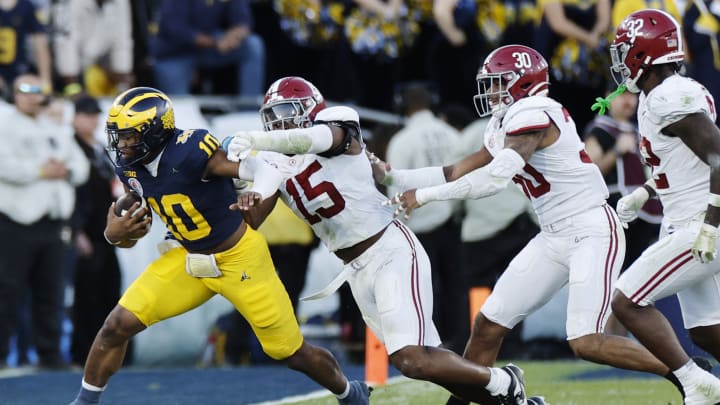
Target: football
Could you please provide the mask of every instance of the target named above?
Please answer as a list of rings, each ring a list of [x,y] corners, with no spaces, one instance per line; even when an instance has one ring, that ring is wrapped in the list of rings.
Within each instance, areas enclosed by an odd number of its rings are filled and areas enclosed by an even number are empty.
[[[145,201],[139,194],[134,191],[131,191],[119,197],[116,201],[114,211],[117,216],[123,216],[132,206],[135,202],[139,202],[141,204],[140,207],[146,207]]]

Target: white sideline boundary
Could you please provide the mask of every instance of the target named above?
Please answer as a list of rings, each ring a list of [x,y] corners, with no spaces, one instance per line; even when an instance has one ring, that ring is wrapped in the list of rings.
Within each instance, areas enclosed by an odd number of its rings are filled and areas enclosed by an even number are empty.
[[[250,404],[253,405],[277,405],[321,398],[323,398],[333,394],[328,391],[324,389],[315,391],[305,394],[286,397],[279,400],[262,402],[258,403]],[[401,382],[406,381],[413,381],[409,378],[401,375],[399,376],[391,377],[384,386],[391,385]],[[375,385],[370,384],[370,386],[375,387]]]

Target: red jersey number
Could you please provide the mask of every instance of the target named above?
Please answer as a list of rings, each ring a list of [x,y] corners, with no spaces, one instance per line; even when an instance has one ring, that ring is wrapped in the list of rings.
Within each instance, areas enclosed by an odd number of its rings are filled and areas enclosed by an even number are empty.
[[[537,198],[545,194],[550,191],[551,187],[550,183],[545,178],[545,177],[532,166],[530,164],[526,164],[523,170],[530,178],[517,173],[513,178],[513,181],[520,186],[528,198]]]
[[[661,160],[658,156],[653,153],[652,149],[651,144],[647,138],[642,137],[640,144],[640,149],[645,159],[646,164],[650,166],[654,182],[657,189],[665,189],[669,188],[667,177],[664,173],[656,173],[655,168],[660,165]]]
[[[310,224],[312,225],[321,221],[321,217],[326,218],[330,218],[341,212],[345,207],[345,201],[340,193],[332,183],[327,181],[323,181],[313,186],[310,181],[310,177],[316,172],[320,170],[322,166],[318,161],[314,161],[302,172],[286,181],[286,188],[288,192],[292,197],[298,209]],[[295,185],[295,181],[299,185],[308,201],[317,198],[323,194],[327,194],[333,204],[328,207],[318,208],[314,214],[309,212],[302,201],[302,197]]]

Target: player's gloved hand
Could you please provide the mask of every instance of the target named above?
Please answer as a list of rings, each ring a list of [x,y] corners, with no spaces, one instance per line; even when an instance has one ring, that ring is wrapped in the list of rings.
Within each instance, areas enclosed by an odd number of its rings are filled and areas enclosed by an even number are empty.
[[[627,224],[637,218],[637,212],[645,203],[649,198],[649,192],[643,187],[639,187],[628,195],[623,197],[618,201],[616,209],[617,214],[624,228],[627,228]]]
[[[703,222],[700,231],[692,247],[691,251],[694,258],[702,263],[708,263],[714,260],[717,254],[716,247],[718,232],[718,228],[712,225]]]
[[[390,165],[379,158],[372,152],[366,150],[366,154],[371,164],[372,171],[374,180],[377,184],[381,184],[388,185],[385,183],[388,179],[388,175],[391,169]]]
[[[240,135],[248,133],[244,132],[239,132],[232,136],[226,137],[222,142],[222,147],[227,153],[227,157],[229,161],[237,162],[248,156],[254,145],[251,136]]]
[[[397,205],[397,206],[394,212],[394,217],[399,216],[404,210],[404,219],[408,220],[413,210],[423,205],[416,200],[416,189],[411,189],[413,190],[408,190],[402,193],[397,193],[391,198],[383,202],[382,205]]]

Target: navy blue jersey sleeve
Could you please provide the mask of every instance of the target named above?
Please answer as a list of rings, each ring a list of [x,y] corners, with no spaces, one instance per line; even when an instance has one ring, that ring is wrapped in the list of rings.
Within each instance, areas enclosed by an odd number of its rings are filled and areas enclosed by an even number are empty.
[[[249,2],[248,0],[233,0],[230,5],[230,11],[231,25],[234,26],[243,25],[247,26],[252,30],[254,23]]]
[[[195,173],[202,177],[206,169],[207,163],[212,156],[220,147],[220,141],[204,129],[197,129],[184,131],[175,138],[175,144],[173,149],[177,150],[177,155],[182,156],[182,160],[181,165],[183,166],[186,173]]]

